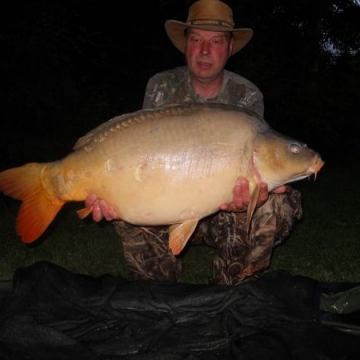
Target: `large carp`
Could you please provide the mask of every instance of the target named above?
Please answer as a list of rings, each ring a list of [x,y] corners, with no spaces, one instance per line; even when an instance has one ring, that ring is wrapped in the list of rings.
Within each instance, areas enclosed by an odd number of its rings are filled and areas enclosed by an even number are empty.
[[[83,201],[91,193],[106,201],[124,221],[140,226],[169,225],[169,245],[174,255],[181,252],[200,219],[218,211],[220,204],[232,202],[232,191],[238,177],[245,177],[249,180],[251,199],[247,218],[249,224],[257,202],[260,181],[267,183],[269,191],[281,185],[316,175],[324,163],[318,154],[299,141],[287,137],[276,132],[262,119],[247,110],[226,105],[212,104],[189,104],[168,106],[155,110],[142,110],[113,118],[91,131],[76,142],[73,152],[61,160],[48,163],[32,163],[0,172],[0,191],[22,202],[17,219],[17,232],[25,243],[33,242],[44,232],[65,203],[71,201]],[[90,214],[92,208],[77,211],[82,218]]]

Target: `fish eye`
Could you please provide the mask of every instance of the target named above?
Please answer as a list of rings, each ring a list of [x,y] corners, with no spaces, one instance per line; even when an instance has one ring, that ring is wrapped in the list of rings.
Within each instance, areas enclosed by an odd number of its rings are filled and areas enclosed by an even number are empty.
[[[296,153],[294,154],[300,153],[301,150],[301,146],[300,145],[296,143],[292,143],[291,145],[290,143],[290,150],[292,153]]]

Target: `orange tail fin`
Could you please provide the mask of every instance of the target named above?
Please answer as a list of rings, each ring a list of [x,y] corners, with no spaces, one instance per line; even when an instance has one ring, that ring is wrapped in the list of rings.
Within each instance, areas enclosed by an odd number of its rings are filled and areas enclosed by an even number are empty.
[[[38,239],[51,223],[64,204],[64,201],[50,196],[46,191],[41,182],[41,174],[44,168],[45,164],[32,163],[23,166],[6,170],[0,173],[0,191],[22,202],[17,218],[16,226],[17,232],[21,237],[23,242],[30,243]]]

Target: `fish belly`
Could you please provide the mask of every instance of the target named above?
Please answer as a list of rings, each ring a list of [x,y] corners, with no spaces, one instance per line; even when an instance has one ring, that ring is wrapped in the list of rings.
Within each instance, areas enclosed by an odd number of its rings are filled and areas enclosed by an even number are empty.
[[[219,169],[217,173],[207,174],[207,170],[195,165],[196,171],[180,167],[171,171],[159,167],[153,168],[151,163],[146,165],[142,164],[128,167],[124,172],[112,178],[104,179],[104,187],[105,191],[102,197],[111,204],[122,219],[131,223],[141,225],[151,225],[172,224],[187,219],[204,217],[218,210],[220,205],[231,200],[232,189],[238,173],[229,169]]]

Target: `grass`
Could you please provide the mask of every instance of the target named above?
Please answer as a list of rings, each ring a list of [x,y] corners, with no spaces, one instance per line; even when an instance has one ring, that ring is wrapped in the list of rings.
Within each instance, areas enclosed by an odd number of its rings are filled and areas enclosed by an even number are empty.
[[[359,172],[355,167],[347,166],[343,163],[324,159],[326,164],[315,181],[301,181],[292,185],[301,190],[303,199],[304,218],[294,226],[293,232],[285,242],[274,250],[271,265],[268,270],[284,269],[295,275],[302,275],[322,281],[337,282],[335,281],[360,282],[360,242],[358,238],[360,227],[360,216],[357,208],[360,203],[360,193],[356,191]],[[80,220],[74,211],[83,205],[79,203],[67,204],[60,213],[41,239],[30,245],[23,244],[15,232],[15,220],[19,206],[18,202],[0,194],[0,257],[0,279],[11,279],[14,271],[20,267],[26,267],[38,261],[47,260],[64,267],[73,272],[97,276],[107,273],[117,276],[128,277],[124,264],[120,238],[116,234],[112,225],[106,222],[96,223],[90,219]],[[212,282],[212,273],[211,262],[214,250],[203,246],[192,246],[183,253],[185,268],[182,281],[200,284],[207,284]]]
[[[360,203],[360,194],[357,188],[359,170],[356,166],[356,161],[346,163],[342,162],[329,162],[324,167],[315,183],[303,182],[296,186],[302,190],[304,214],[302,221],[295,227],[293,232],[284,244],[275,250],[270,269],[284,268],[295,274],[307,276],[324,281],[341,281],[360,282],[360,244],[359,240],[360,218],[358,207]]]

